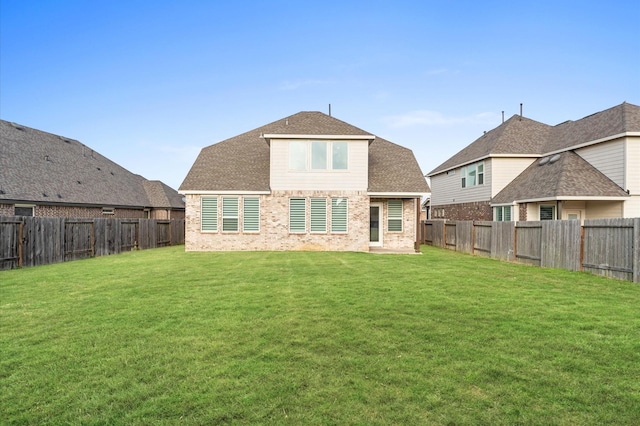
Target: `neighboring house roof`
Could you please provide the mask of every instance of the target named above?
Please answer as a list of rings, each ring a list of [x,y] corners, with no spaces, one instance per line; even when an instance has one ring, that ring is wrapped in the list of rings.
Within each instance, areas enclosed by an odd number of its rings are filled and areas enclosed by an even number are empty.
[[[151,207],[184,209],[184,204],[181,197],[176,191],[157,181],[148,181],[141,176],[132,173],[78,141],[2,120],[0,120],[0,203],[4,201],[86,205],[97,205],[119,207]]]
[[[593,197],[598,198],[625,197],[629,196],[626,192],[606,176],[573,151],[567,151],[545,157],[536,161],[520,174],[492,199],[491,204],[505,204],[515,202],[539,200],[554,200],[573,197]]]
[[[506,155],[529,155],[537,157],[549,153],[571,149],[575,146],[630,132],[640,132],[640,107],[625,102],[617,106],[591,115],[576,121],[568,121],[554,126],[550,126],[521,116],[515,115],[496,128],[488,132],[447,160],[428,174],[430,176],[491,156]]]
[[[544,144],[550,132],[551,126],[518,115],[514,115],[498,127],[486,133],[443,163],[428,174],[429,176],[440,173],[453,168],[497,154],[540,155]]]
[[[370,133],[321,112],[301,112],[210,146],[203,148],[179,189],[186,191],[200,190],[205,191],[270,191],[270,149],[263,135],[343,135],[366,136]],[[410,150],[380,138],[376,138],[369,146],[369,192],[429,192],[428,186],[413,154]]]

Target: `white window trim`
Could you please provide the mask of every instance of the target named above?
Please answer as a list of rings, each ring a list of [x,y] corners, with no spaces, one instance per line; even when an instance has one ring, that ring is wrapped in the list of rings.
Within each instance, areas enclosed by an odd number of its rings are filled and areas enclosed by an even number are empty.
[[[216,233],[219,231],[218,210],[218,197],[213,197],[207,196],[201,198],[200,213],[200,231],[203,233]],[[204,214],[203,207],[204,205],[203,200],[215,200],[215,230],[208,229],[208,230],[203,229],[204,222],[203,217],[204,219]]]
[[[290,234],[306,234],[308,229],[307,224],[307,202],[306,198],[300,197],[293,197],[289,199],[288,220],[288,229]],[[303,200],[304,204],[304,230],[292,230],[292,226],[291,204],[292,200]]]
[[[316,173],[326,173],[330,172],[335,173],[344,173],[349,171],[350,144],[345,140],[309,139],[311,140],[291,140],[288,144],[288,152],[287,167],[289,172],[300,173],[307,173],[311,172]],[[306,143],[305,154],[306,156],[304,169],[291,168],[291,143]],[[333,149],[334,143],[345,143],[347,151],[347,168],[334,169],[333,165]],[[313,168],[313,143],[321,142],[326,144],[326,168]]]
[[[238,233],[240,229],[239,206],[240,205],[239,201],[239,197],[222,197],[222,217],[221,215],[222,222],[221,231],[224,233]],[[236,200],[236,209],[235,216],[225,216],[225,200]],[[236,230],[225,230],[224,227],[225,223],[225,219],[236,219]]]
[[[310,233],[317,234],[325,234],[328,232],[327,221],[328,217],[327,212],[328,212],[327,205],[327,198],[323,197],[310,197],[310,222],[309,229]],[[320,230],[313,230],[314,220],[314,199],[317,205],[320,200],[324,201],[324,229]]]
[[[404,211],[403,213],[404,207],[404,203],[402,199],[398,200],[389,200],[387,203],[387,216],[386,220],[387,226],[387,232],[394,233],[400,233],[404,232],[404,225],[403,221]],[[392,216],[390,206],[391,201],[400,201],[400,216]],[[391,230],[389,224],[391,220],[400,220],[400,230]]]
[[[348,198],[344,197],[331,197],[331,216],[330,221],[331,233],[336,234],[347,234],[349,230],[349,205]],[[333,219],[334,211],[333,200],[337,200],[341,198],[346,205],[345,214],[345,231],[339,230],[334,230],[334,217]]]
[[[242,231],[244,233],[248,233],[255,234],[260,233],[261,226],[261,201],[259,197],[243,197],[242,202],[242,213],[243,218]],[[245,204],[247,200],[257,200],[258,206],[257,205],[258,210],[257,211],[258,215],[257,220],[257,230],[248,230],[245,228],[246,224],[246,204]]]
[[[478,162],[472,163],[462,167],[461,170],[461,188],[464,189],[476,187],[485,185],[486,180],[485,177],[486,173],[484,160]],[[469,185],[469,168],[472,168],[475,172],[475,182],[473,185]],[[482,173],[478,172],[478,166],[482,166]],[[482,177],[482,183],[478,183],[480,174]]]

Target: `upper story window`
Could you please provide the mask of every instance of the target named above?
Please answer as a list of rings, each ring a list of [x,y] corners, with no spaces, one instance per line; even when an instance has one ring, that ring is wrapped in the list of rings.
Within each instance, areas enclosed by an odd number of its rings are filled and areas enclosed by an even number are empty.
[[[479,162],[463,167],[461,170],[461,180],[462,188],[471,187],[484,184],[484,162]]]
[[[348,146],[347,142],[341,141],[289,141],[289,170],[304,171],[310,170],[314,171],[325,170],[348,170]]]

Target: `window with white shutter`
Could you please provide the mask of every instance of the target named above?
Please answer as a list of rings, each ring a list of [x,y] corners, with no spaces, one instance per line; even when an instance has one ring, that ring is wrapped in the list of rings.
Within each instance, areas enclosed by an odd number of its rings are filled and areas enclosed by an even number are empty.
[[[390,232],[402,232],[402,200],[389,200],[388,203],[388,214],[387,212],[388,230]]]
[[[255,197],[245,197],[243,200],[243,232],[260,232],[260,205],[259,198]]]
[[[217,197],[203,197],[201,200],[201,230],[205,232],[218,232],[218,201]]]
[[[292,233],[302,233],[306,232],[306,198],[291,198],[289,201],[289,231]]]

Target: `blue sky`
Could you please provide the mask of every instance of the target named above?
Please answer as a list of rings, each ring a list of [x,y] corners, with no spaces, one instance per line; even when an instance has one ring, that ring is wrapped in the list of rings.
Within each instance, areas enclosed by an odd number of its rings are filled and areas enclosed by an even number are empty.
[[[210,1],[118,0],[48,1],[0,0],[0,118],[80,141],[133,172],[178,188],[201,148],[303,110],[332,111],[333,116],[412,150],[425,174],[500,122],[502,110],[508,119],[524,104],[524,116],[549,124],[577,119],[625,102],[640,104],[640,4],[637,0],[504,2],[490,1]]]

